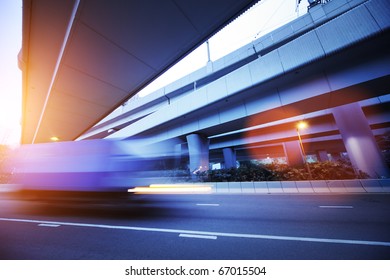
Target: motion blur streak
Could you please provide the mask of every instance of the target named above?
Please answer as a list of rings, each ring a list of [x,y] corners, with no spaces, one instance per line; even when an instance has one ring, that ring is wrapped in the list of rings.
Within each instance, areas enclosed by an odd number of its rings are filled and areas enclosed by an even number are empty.
[[[200,193],[211,193],[212,189],[211,185],[204,185],[184,184],[153,184],[148,187],[138,187],[131,189],[127,191],[131,193],[142,194],[177,194]]]
[[[144,140],[134,141],[122,141],[97,139],[89,140],[23,145],[14,151],[7,162],[6,169],[11,176],[10,183],[16,185],[20,190],[37,191],[71,191],[94,192],[120,192],[127,193],[128,189],[137,186],[147,186],[157,181],[173,182],[175,176],[167,174],[167,170],[173,170],[176,159],[169,148],[174,145],[159,144],[147,145]]]

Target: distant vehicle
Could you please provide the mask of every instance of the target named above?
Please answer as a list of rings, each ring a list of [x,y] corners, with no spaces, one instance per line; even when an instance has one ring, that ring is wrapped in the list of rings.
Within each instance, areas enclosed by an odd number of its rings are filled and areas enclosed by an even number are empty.
[[[89,140],[34,144],[22,145],[13,151],[6,167],[11,174],[11,183],[17,186],[18,190],[25,191],[55,191],[78,192],[126,192],[131,188],[139,186],[147,186],[153,183],[162,183],[174,180],[166,175],[165,165],[174,160],[171,153],[164,151],[165,147],[156,145],[150,146],[143,145],[141,141],[123,141],[99,139],[95,140]]]

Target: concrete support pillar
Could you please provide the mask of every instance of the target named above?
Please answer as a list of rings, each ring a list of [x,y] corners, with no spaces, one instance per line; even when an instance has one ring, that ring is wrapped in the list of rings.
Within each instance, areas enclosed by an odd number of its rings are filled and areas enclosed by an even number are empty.
[[[207,74],[209,74],[213,72],[213,62],[209,61],[208,63],[207,61],[206,71],[207,69]]]
[[[333,113],[335,120],[340,132],[349,157],[353,166],[359,170],[366,172],[371,178],[389,177],[390,175],[389,169],[386,164],[383,156],[377,144],[368,122],[358,102],[346,105],[340,106],[333,109]]]
[[[225,168],[235,168],[236,166],[236,151],[232,148],[224,148],[223,150],[223,154],[224,158]]]
[[[211,60],[210,50],[209,41],[206,41],[207,52],[208,56],[207,67],[206,66],[207,72],[207,74],[209,74],[213,72],[213,62]]]
[[[303,155],[300,146],[299,141],[292,141],[288,142],[285,142],[284,145],[285,154],[287,158],[287,161],[290,166],[299,166],[304,164]]]
[[[322,162],[327,161],[329,161],[328,154],[326,150],[317,150],[317,155],[318,161]]]
[[[198,171],[205,171],[209,169],[209,140],[208,138],[198,134],[192,134],[187,136],[190,164],[190,173],[194,173]]]

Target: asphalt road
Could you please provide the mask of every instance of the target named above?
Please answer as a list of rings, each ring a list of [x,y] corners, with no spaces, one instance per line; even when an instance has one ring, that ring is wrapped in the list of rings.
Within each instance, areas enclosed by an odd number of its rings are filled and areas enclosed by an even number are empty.
[[[282,259],[315,260],[330,259],[365,260],[390,259],[390,195],[357,194],[309,195],[165,195],[136,196],[126,201],[97,201],[91,200],[53,201],[21,200],[7,197],[3,193],[0,197],[0,259],[53,260],[77,260],[81,259],[98,260],[171,260],[206,260],[210,259],[227,260],[278,260]]]

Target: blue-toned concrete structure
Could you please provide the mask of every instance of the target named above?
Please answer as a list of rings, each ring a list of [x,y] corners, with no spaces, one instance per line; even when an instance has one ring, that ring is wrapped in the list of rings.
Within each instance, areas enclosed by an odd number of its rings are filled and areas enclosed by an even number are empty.
[[[23,0],[23,25],[22,48],[19,55],[19,65],[23,73],[22,143],[26,144],[50,142],[53,137],[62,141],[70,141],[74,140],[163,73],[182,58],[256,3],[259,0],[212,0],[206,1],[136,0],[132,1],[60,0]]]
[[[390,112],[389,108],[390,68],[389,38],[390,16],[390,6],[387,0],[335,0],[310,8],[308,13],[201,69],[143,98],[132,98],[78,139],[106,138],[130,139],[134,137],[143,137],[151,142],[159,142],[174,138],[182,139],[182,146],[189,150],[189,162],[204,165],[206,161],[220,162],[231,168],[234,160],[273,157],[286,157],[290,164],[302,164],[303,160],[295,128],[296,122],[303,119],[309,123],[309,129],[301,132],[306,153],[317,156],[320,161],[339,157],[341,152],[346,152],[357,170],[362,170],[374,178],[390,176],[389,170],[375,140],[389,131]],[[192,144],[188,136],[209,140],[209,154],[205,155],[203,150],[207,145]],[[199,154],[204,154],[203,160],[199,158]]]

